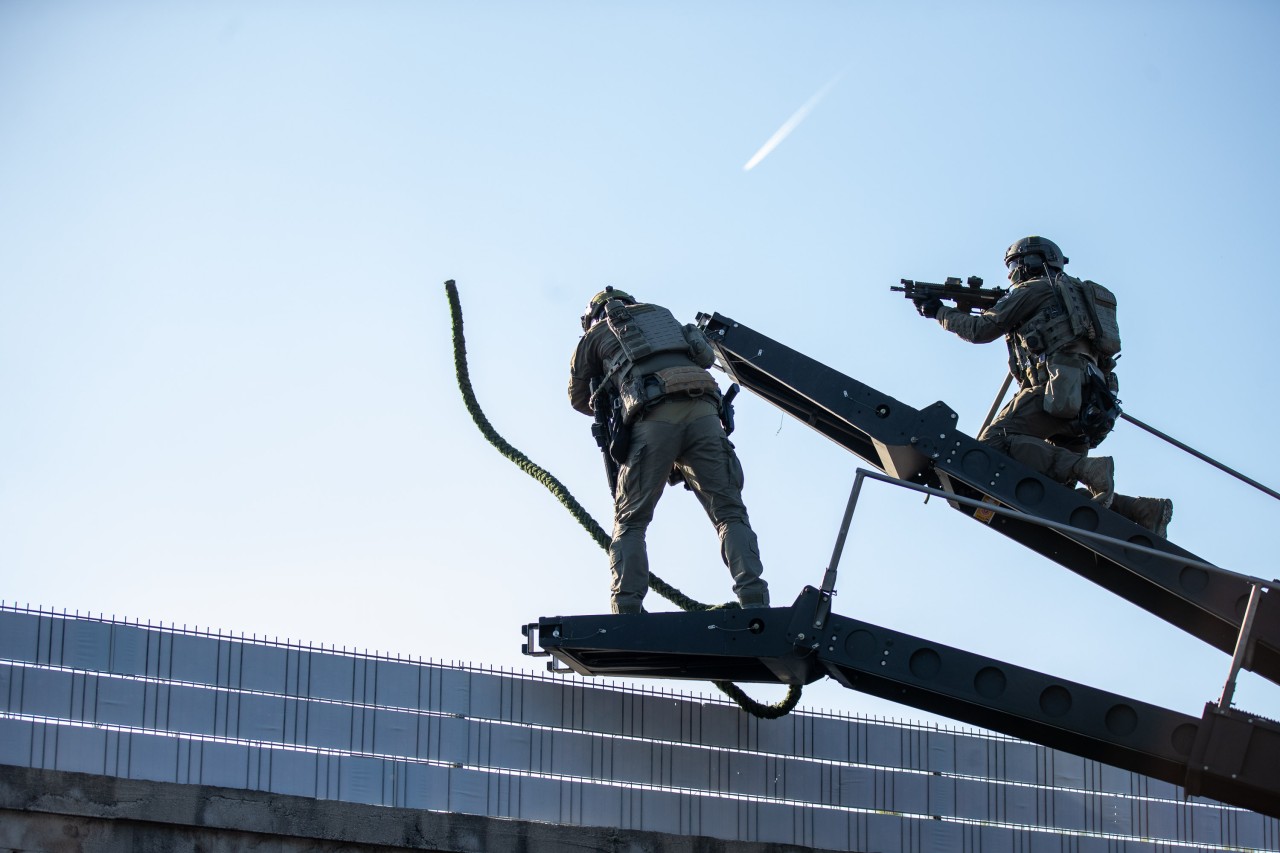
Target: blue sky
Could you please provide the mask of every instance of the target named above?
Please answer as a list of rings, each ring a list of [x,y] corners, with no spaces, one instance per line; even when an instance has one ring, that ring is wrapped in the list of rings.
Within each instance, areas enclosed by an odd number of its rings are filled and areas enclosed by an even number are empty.
[[[889,286],[901,279],[977,275],[1001,284],[1003,248],[1036,232],[1060,243],[1074,273],[1107,284],[1122,300],[1122,396],[1130,413],[1275,488],[1280,476],[1266,426],[1275,418],[1271,262],[1276,224],[1280,8],[1271,3],[862,3],[58,2],[6,0],[0,7],[0,570],[4,600],[519,668],[519,625],[540,616],[604,610],[609,579],[604,555],[546,492],[490,448],[470,422],[454,383],[444,279],[459,281],[477,394],[499,432],[563,481],[606,524],[610,505],[587,421],[566,405],[567,364],[585,300],[609,283],[691,319],[699,311],[721,312],[919,408],[944,399],[973,434],[1002,381],[1003,347],[968,345],[921,320]],[[837,611],[1196,715],[1221,690],[1229,658],[935,503],[873,483],[858,510],[843,565]],[[777,602],[822,579],[857,459],[745,393],[734,438],[747,471],[746,497]],[[1278,503],[1125,424],[1107,441],[1122,492],[1174,498],[1173,541],[1224,567],[1273,578]],[[690,494],[670,491],[649,534],[654,571],[701,600],[729,597],[713,533]],[[826,685],[809,688],[807,704],[920,718],[925,715]],[[1280,689],[1245,674],[1236,701],[1252,711],[1280,715]],[[805,119],[750,171],[742,167],[806,103]]]

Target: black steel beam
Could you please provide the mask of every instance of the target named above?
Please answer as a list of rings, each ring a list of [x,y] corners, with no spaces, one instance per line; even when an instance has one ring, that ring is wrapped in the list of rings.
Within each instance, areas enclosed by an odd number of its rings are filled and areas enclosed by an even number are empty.
[[[1207,712],[1204,720],[868,623],[825,612],[830,599],[808,586],[791,607],[744,611],[553,617],[528,627],[541,649],[582,675],[647,676],[805,684],[827,673],[846,687],[1177,784],[1194,785],[1189,791],[1280,817],[1280,725],[1237,713]]]
[[[956,415],[949,410],[925,414],[881,392],[720,315],[699,315],[698,319],[721,356],[721,360],[737,382],[879,468],[905,480],[928,466],[929,460],[916,446],[916,436],[953,429]]]
[[[1190,564],[1206,561],[1089,500],[1086,494],[1060,485],[956,429],[956,413],[940,401],[919,411],[720,314],[702,315],[698,319],[733,379],[881,470],[897,477],[947,489],[966,497],[989,498],[1022,512],[1167,553],[1166,559],[998,515],[988,523],[994,529],[1228,654],[1233,652],[1251,587],[1241,579]],[[1280,600],[1270,594],[1263,596],[1255,622],[1253,655],[1246,668],[1280,684]],[[974,517],[974,510],[953,503],[954,508]]]

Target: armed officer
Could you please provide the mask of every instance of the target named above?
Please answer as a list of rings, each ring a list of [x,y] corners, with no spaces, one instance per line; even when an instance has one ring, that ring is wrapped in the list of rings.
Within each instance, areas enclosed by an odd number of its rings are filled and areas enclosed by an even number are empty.
[[[1069,487],[1080,481],[1097,501],[1164,538],[1172,513],[1172,500],[1115,494],[1113,458],[1085,455],[1106,437],[1119,413],[1114,396],[1119,386],[1113,370],[1120,346],[1115,297],[1106,287],[1064,274],[1063,267],[1069,261],[1054,242],[1039,236],[1028,236],[1013,243],[1004,254],[1012,289],[992,307],[977,316],[952,308],[937,299],[916,301],[921,315],[936,319],[945,329],[972,343],[986,343],[1004,335],[1009,349],[1009,369],[1019,382],[1019,391],[977,438],[1039,472]]]
[[[640,303],[624,291],[608,288],[594,295],[581,319],[584,332],[571,359],[568,391],[571,407],[589,416],[616,397],[620,431],[629,434],[629,447],[623,448],[616,483],[613,533],[609,553],[612,576],[611,600],[614,613],[639,613],[650,582],[645,535],[664,487],[679,474],[692,490],[716,528],[721,544],[721,555],[732,576],[735,595],[742,607],[767,607],[770,601],[756,538],[742,500],[743,471],[721,420],[721,394],[709,371],[715,356],[702,331],[692,324],[681,325],[665,307]]]

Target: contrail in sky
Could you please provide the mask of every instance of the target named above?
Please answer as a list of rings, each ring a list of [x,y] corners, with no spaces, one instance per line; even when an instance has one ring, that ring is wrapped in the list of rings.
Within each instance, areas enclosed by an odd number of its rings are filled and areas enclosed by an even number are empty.
[[[809,114],[843,76],[845,72],[841,71],[816,93],[783,124],[747,162],[743,167],[744,172],[753,168],[774,150],[777,146],[789,136],[792,132]]]

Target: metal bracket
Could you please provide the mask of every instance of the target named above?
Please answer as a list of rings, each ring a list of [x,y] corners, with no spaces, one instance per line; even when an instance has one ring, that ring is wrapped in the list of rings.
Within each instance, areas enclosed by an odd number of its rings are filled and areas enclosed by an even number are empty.
[[[522,643],[521,650],[522,654],[533,657],[551,657],[551,653],[540,648],[535,645],[538,634],[539,622],[533,622],[522,625],[521,630],[522,635],[526,637],[528,642]],[[548,667],[551,668],[552,664],[548,662]]]

